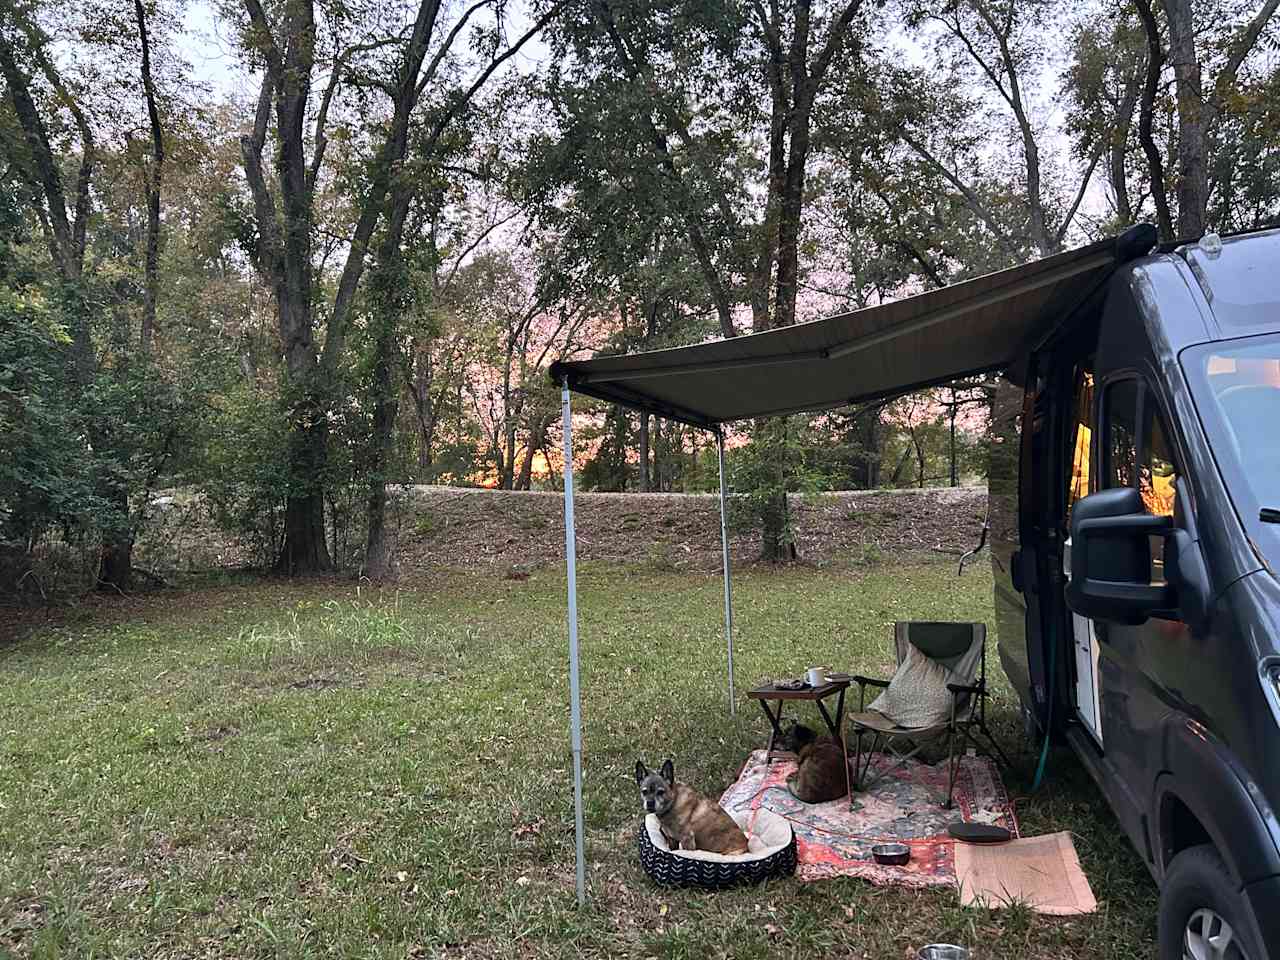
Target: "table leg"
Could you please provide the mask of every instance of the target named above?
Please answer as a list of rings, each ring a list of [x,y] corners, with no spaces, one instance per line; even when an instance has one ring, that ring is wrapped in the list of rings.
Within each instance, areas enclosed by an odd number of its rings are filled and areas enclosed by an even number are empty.
[[[758,701],[771,725],[771,731],[766,752],[766,763],[772,763],[774,748],[778,741],[782,739],[784,735],[780,726],[785,702],[781,700],[777,701],[777,716],[768,707],[768,701],[762,699]]]
[[[843,714],[844,688],[840,690],[834,721],[827,710],[822,700],[815,701],[818,708],[832,736],[838,740],[841,739],[841,725]]]

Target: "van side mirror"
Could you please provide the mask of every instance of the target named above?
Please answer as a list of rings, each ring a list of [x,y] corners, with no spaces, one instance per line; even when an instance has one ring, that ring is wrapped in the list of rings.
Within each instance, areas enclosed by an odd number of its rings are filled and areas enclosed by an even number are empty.
[[[1076,613],[1089,618],[1131,625],[1143,624],[1154,612],[1171,606],[1172,591],[1169,586],[1151,584],[1151,556],[1149,536],[1163,536],[1173,532],[1170,519],[1147,513],[1138,489],[1118,488],[1098,492],[1076,502],[1071,509],[1071,580],[1065,591],[1068,606]]]

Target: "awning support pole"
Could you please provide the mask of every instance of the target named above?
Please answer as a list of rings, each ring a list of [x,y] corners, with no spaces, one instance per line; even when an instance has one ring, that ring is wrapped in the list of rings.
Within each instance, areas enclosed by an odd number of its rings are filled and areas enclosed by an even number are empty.
[[[568,380],[562,382],[562,413],[564,453],[564,489],[565,545],[567,572],[569,651],[570,661],[571,735],[574,787],[576,890],[579,906],[586,905],[584,834],[582,794],[582,764],[578,626],[576,569],[576,546],[573,489],[572,413]]]
[[[732,599],[729,540],[727,528],[727,503],[724,442],[723,431],[718,429],[716,433],[719,469],[720,493],[720,505],[723,565],[725,634],[727,653],[728,686],[730,715],[736,717],[736,701],[734,691],[734,661]]]

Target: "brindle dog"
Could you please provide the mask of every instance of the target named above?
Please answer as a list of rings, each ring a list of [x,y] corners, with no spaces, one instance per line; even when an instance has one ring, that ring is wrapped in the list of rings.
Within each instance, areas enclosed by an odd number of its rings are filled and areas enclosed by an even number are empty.
[[[687,785],[674,780],[673,761],[667,760],[658,773],[648,770],[643,762],[638,760],[634,771],[646,812],[657,816],[670,850],[700,850],[729,855],[748,853],[747,837],[730,816],[717,804]]]
[[[797,754],[799,763],[797,773],[787,780],[788,788],[793,795],[805,803],[819,803],[837,799],[847,794],[848,786],[845,768],[845,756],[840,741],[829,735],[819,736],[810,728],[802,724],[794,724],[788,731],[784,741],[786,747]]]

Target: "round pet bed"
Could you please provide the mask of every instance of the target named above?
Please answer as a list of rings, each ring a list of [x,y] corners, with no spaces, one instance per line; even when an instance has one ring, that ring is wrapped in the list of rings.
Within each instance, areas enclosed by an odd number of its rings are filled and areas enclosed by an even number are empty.
[[[748,833],[749,851],[745,854],[729,856],[705,851],[672,851],[668,847],[655,814],[647,815],[639,830],[638,845],[641,863],[648,874],[658,885],[670,887],[697,887],[715,890],[746,884],[755,884],[772,877],[790,876],[796,871],[797,847],[791,823],[768,809],[758,809],[748,831],[749,813],[729,815]]]

